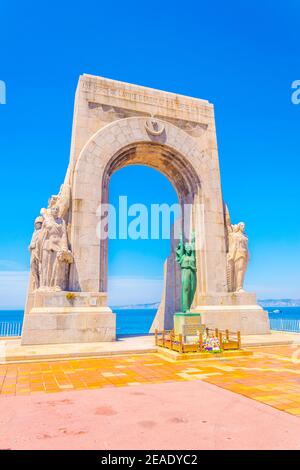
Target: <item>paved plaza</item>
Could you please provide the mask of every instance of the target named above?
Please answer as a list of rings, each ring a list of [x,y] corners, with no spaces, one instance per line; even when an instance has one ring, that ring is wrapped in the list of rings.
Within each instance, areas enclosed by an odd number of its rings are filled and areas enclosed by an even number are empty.
[[[292,345],[251,348],[253,354],[249,356],[217,358],[198,360],[178,361],[173,361],[164,357],[158,353],[83,359],[74,359],[52,362],[34,362],[0,365],[0,379],[1,395],[31,395],[37,393],[53,393],[67,391],[116,387],[136,386],[143,384],[155,384],[167,382],[172,382],[175,390],[177,382],[183,382],[200,380],[245,396],[294,415],[300,415],[300,375],[299,360],[296,347]]]
[[[154,353],[44,362],[22,362],[0,366],[0,449],[220,449],[300,449],[300,369],[297,360],[299,350],[292,345],[251,348],[253,355],[227,358],[216,358],[201,360],[175,361]]]

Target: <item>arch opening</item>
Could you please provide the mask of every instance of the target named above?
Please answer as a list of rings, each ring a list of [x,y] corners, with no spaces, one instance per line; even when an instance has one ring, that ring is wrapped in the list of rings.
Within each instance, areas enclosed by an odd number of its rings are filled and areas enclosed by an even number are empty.
[[[170,254],[170,241],[174,220],[178,217],[179,207],[178,196],[173,186],[167,178],[160,172],[144,165],[129,165],[113,172],[109,180],[109,203],[112,213],[108,224],[111,231],[108,241],[108,304],[116,315],[116,332],[118,336],[131,334],[140,335],[148,334],[156,314],[162,295],[164,284],[164,264],[166,259]],[[135,223],[136,219],[140,220],[136,231]],[[129,236],[124,237],[124,225]]]
[[[213,253],[206,249],[206,234],[215,223],[212,219],[212,212],[207,219],[204,215],[205,211],[218,212],[216,219],[223,216],[218,207],[219,199],[213,208],[210,201],[213,189],[206,184],[210,170],[208,157],[202,147],[186,132],[167,122],[162,122],[165,131],[159,136],[149,135],[145,127],[145,118],[135,117],[113,122],[96,132],[89,140],[81,151],[74,168],[73,177],[71,234],[70,238],[75,260],[71,268],[69,285],[71,290],[87,292],[99,292],[105,298],[107,291],[108,246],[106,238],[99,237],[95,229],[95,225],[100,226],[102,231],[104,225],[99,219],[99,207],[109,203],[108,192],[110,176],[116,171],[126,166],[139,164],[153,168],[164,174],[175,188],[182,211],[181,223],[182,233],[186,234],[188,227],[195,232],[196,239],[201,241],[197,258],[197,268],[198,278],[195,298],[206,294],[209,282],[214,290],[215,278],[207,279],[207,256],[215,257],[215,252],[221,249],[219,240],[215,237],[215,247]],[[185,206],[190,206],[190,211],[186,215]]]
[[[109,191],[110,179],[114,173],[127,167],[139,165],[148,167],[159,172],[166,177],[176,192],[179,204],[181,207],[181,217],[180,221],[182,234],[186,234],[187,232],[185,225],[190,228],[196,222],[192,220],[192,208],[196,201],[201,203],[201,186],[199,177],[189,161],[183,155],[164,144],[153,142],[136,142],[123,148],[119,151],[115,153],[107,163],[103,173],[101,193],[101,204],[105,205],[109,203]],[[100,241],[101,262],[100,269],[100,292],[107,292],[108,288],[108,240],[104,239]]]
[[[105,168],[103,178],[103,195],[102,200],[104,203],[109,179],[114,172],[128,165],[143,165],[155,169],[164,174],[176,190],[180,202],[193,202],[193,199],[198,192],[201,186],[199,178],[189,161],[183,155],[164,144],[149,142],[136,142],[123,148],[110,159]]]

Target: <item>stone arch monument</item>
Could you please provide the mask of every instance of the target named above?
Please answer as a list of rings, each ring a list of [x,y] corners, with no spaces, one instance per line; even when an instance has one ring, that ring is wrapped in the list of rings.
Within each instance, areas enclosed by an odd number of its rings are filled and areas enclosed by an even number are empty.
[[[103,222],[99,216],[99,207],[108,202],[108,187],[111,173],[127,165],[138,164],[147,165],[164,173],[176,189],[180,204],[190,208],[181,221],[182,227],[187,224],[196,236],[197,287],[191,311],[201,313],[203,322],[210,326],[240,330],[245,334],[260,334],[269,332],[267,313],[257,305],[255,294],[243,291],[242,286],[248,255],[243,226],[231,224],[228,210],[223,201],[221,187],[213,105],[205,101],[84,74],[79,80],[76,94],[70,160],[65,180],[58,194],[52,197],[37,219],[31,245],[31,271],[21,344],[37,344],[79,342],[111,341],[116,339],[115,316],[107,304],[107,239],[101,239],[96,231]],[[172,317],[179,306],[180,275],[174,259],[174,241],[165,264],[165,284],[163,297],[153,325],[161,329],[171,327]]]

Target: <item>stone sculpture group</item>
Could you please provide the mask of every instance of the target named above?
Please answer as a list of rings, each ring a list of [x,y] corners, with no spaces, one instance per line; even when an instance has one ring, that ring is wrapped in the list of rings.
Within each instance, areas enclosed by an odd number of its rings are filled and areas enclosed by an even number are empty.
[[[232,224],[230,218],[229,211],[227,205],[224,205],[224,215],[227,252],[227,279],[228,291],[239,293],[244,292],[243,286],[249,260],[248,239],[247,235],[245,233],[245,222],[240,222],[237,224]]]
[[[49,201],[47,209],[41,209],[41,215],[36,218],[34,224],[34,231],[29,248],[31,255],[31,261],[30,263],[33,280],[33,290],[48,291],[54,291],[67,290],[68,284],[69,265],[73,262],[73,256],[68,243],[67,225],[62,215],[65,216],[68,210],[70,197],[70,189],[62,186],[59,195],[52,196]]]
[[[247,269],[249,257],[248,246],[248,238],[244,232],[245,228],[245,224],[241,222],[235,225],[231,225],[230,230],[228,237],[229,245],[229,250],[227,254],[228,266],[229,289],[233,292],[244,292],[243,286],[244,282],[245,274]]]

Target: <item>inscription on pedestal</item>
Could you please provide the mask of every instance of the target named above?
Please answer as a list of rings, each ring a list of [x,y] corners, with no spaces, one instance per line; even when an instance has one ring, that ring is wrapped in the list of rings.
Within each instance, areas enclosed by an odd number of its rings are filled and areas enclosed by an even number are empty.
[[[187,324],[182,326],[182,334],[185,336],[189,336],[189,335],[193,336],[198,335],[201,329],[201,327],[200,323],[198,324],[194,324],[196,325],[190,324],[192,325]]]
[[[185,314],[179,313],[174,315],[174,326],[175,334],[181,334],[184,336],[197,336],[204,328],[201,324],[201,319],[200,314],[188,314],[190,313]]]

